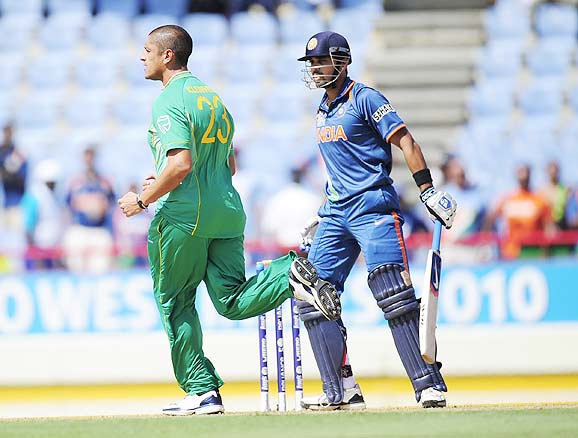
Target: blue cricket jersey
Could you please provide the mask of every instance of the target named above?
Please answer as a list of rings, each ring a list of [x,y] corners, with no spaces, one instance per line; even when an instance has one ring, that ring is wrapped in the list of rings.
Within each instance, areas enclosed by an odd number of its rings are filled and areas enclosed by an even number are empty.
[[[366,211],[374,210],[377,202],[389,210],[399,210],[399,199],[392,185],[390,174],[392,166],[392,159],[390,139],[393,133],[406,126],[387,99],[377,90],[347,78],[340,94],[331,104],[327,106],[327,93],[323,97],[317,113],[317,142],[327,168],[328,178],[325,189],[328,200],[335,205],[356,205],[356,209]],[[382,192],[383,196],[374,196],[376,191]]]

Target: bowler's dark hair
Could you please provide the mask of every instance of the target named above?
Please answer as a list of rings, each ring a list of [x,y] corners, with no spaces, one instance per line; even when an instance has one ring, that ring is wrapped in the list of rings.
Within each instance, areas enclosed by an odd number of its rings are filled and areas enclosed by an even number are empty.
[[[193,48],[193,42],[191,37],[185,29],[177,25],[163,25],[151,31],[148,36],[154,36],[154,42],[162,51],[170,49],[174,52],[176,62],[179,64],[179,67],[186,67]]]

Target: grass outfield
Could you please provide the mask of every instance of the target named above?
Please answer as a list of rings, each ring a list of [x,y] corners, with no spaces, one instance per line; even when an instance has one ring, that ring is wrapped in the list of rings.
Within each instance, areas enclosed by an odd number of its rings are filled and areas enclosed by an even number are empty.
[[[215,416],[167,417],[147,417],[143,416],[121,417],[67,418],[8,420],[0,421],[0,437],[5,438],[132,438],[196,438],[227,437],[276,438],[286,437],[299,438],[345,437],[350,438],[377,437],[485,437],[578,437],[578,406],[574,404],[553,405],[451,407],[444,409],[396,409],[355,412],[264,414],[232,414]]]

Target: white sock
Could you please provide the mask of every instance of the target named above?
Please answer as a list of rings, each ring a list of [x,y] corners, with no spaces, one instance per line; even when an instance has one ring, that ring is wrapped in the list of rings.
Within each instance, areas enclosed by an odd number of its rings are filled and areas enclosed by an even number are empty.
[[[350,389],[355,387],[355,379],[353,375],[352,369],[349,362],[349,358],[347,353],[345,353],[345,363],[342,367],[342,376],[343,388],[346,389]]]

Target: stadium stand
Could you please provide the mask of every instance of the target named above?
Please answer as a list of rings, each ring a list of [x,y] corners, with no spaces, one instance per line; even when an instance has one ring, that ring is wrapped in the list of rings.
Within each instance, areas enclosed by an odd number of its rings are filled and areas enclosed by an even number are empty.
[[[302,2],[280,8],[277,16],[256,8],[227,17],[216,13],[189,13],[188,1],[38,0],[0,0],[0,51],[24,54],[11,60],[13,68],[0,70],[0,122],[16,121],[16,141],[34,162],[54,152],[68,161],[89,142],[104,143],[101,159],[117,169],[121,164],[113,151],[122,149],[123,159],[139,160],[142,175],[150,172],[145,133],[150,122],[150,104],[160,90],[159,83],[145,80],[139,54],[146,35],[159,24],[178,23],[190,31],[195,43],[190,69],[217,89],[234,116],[236,128],[235,147],[243,151],[244,162],[272,173],[259,182],[265,195],[288,180],[290,167],[312,160],[316,149],[311,117],[322,95],[303,86],[303,65],[296,62],[309,35],[328,28],[345,34],[352,47],[351,76],[378,88],[390,99],[426,151],[431,168],[441,164],[446,154],[453,153],[465,161],[469,178],[479,184],[500,181],[499,191],[512,184],[511,166],[530,152],[564,160],[568,166],[578,167],[576,140],[578,117],[577,51],[578,15],[573,5],[550,3],[530,7],[526,1],[500,0],[486,9],[382,11],[381,1],[343,0],[340,9],[316,9]],[[398,184],[411,183],[411,177],[403,165],[395,165],[393,177]],[[494,158],[509,147],[513,152],[499,161]],[[544,179],[543,169],[535,169],[536,184]],[[401,154],[394,153],[395,160],[402,161]],[[551,147],[555,138],[561,147]],[[273,160],[283,167],[269,166]],[[118,137],[127,141],[126,150]]]
[[[135,16],[140,12],[141,6],[141,0],[124,0],[120,1],[116,0],[95,0],[95,10],[98,15],[108,13],[117,14],[123,16],[127,18],[131,18]]]

